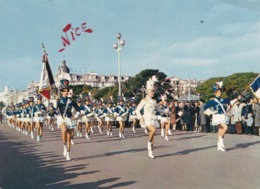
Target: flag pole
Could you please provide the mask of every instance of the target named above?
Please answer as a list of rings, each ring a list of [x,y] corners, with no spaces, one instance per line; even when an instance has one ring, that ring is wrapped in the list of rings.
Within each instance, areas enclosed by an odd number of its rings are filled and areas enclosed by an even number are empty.
[[[251,84],[255,79],[254,77],[254,80],[249,83],[246,88],[241,94],[241,96],[245,97],[244,96],[244,95],[248,89],[249,89]],[[230,111],[232,109],[233,105],[237,104],[236,103],[239,99],[238,98],[232,103],[234,104],[230,104],[230,108],[226,111],[226,113]],[[257,77],[258,77],[258,76],[257,75]]]
[[[45,47],[43,41],[42,44],[42,48],[44,52],[44,56],[42,61],[45,65],[47,62],[46,57],[47,55]],[[47,102],[47,107],[49,107],[50,103],[50,99],[48,99]]]

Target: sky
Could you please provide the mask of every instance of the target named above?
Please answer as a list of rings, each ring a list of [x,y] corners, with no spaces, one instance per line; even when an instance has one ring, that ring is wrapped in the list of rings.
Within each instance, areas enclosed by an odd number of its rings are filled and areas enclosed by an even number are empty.
[[[92,72],[107,75],[118,75],[118,55],[113,46],[117,41],[116,35],[119,31],[126,43],[120,52],[120,61],[121,75],[134,76],[144,69],[157,69],[163,72],[169,77],[177,77],[183,79],[193,79],[204,80],[214,77],[223,77],[240,72],[251,72],[260,73],[260,1],[254,0],[127,0],[0,0],[0,90],[7,86],[11,89],[25,90],[31,81],[39,81],[42,67],[42,60],[43,50],[41,44],[44,43],[49,57],[50,64],[53,74],[57,74],[57,68],[61,63],[65,59],[72,73],[82,74]],[[64,48],[62,38],[67,36],[62,30],[70,23],[74,30],[70,29],[67,34],[70,45],[66,45],[63,51],[59,53],[60,49]],[[83,22],[87,29],[93,29],[92,33],[83,32],[79,29],[75,32],[76,28],[80,28]],[[74,32],[74,41],[71,35],[70,31]]]

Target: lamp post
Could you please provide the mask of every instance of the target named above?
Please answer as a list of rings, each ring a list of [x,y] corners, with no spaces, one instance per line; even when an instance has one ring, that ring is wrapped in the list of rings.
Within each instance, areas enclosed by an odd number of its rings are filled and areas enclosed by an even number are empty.
[[[143,99],[144,97],[145,88],[143,84],[141,88],[142,95]]]
[[[125,43],[125,41],[123,40],[121,40],[121,33],[119,33],[116,35],[117,41],[118,42],[113,45],[114,49],[118,52],[118,80],[119,86],[118,95],[120,98],[122,94],[121,89],[121,74],[120,59],[120,50],[124,47]]]

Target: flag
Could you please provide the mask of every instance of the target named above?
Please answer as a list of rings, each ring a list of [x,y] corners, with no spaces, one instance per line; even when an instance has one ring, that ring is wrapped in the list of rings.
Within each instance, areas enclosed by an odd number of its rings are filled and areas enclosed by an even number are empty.
[[[260,75],[258,75],[258,76],[250,85],[250,87],[252,91],[257,98],[260,98]]]
[[[51,69],[48,60],[47,53],[45,52],[43,56],[43,62],[41,75],[39,87],[39,93],[43,95],[43,96],[49,100],[50,100],[50,95],[51,91],[55,88],[55,84]]]

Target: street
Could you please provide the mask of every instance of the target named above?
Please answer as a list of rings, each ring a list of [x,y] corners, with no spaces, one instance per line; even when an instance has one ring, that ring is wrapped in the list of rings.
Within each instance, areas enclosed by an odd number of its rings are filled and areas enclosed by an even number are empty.
[[[38,142],[16,131],[4,122],[0,127],[0,189],[24,188],[28,189],[51,188],[62,188],[65,186],[68,188],[108,189],[113,188],[128,189],[132,188],[143,189],[173,188],[182,189],[240,189],[245,188],[252,189],[256,189],[260,188],[259,170],[260,164],[259,158],[260,150],[259,146],[260,144],[258,136],[248,135],[233,135],[227,134],[225,138],[226,152],[217,151],[216,143],[217,134],[207,133],[198,133],[182,131],[176,131],[169,137],[170,141],[166,141],[159,134],[159,130],[157,130],[154,153],[157,159],[149,159],[147,155],[147,144],[148,138],[143,129],[137,127],[137,133],[133,133],[130,128],[126,128],[125,139],[118,139],[118,130],[114,128],[112,137],[108,137],[106,134],[100,135],[96,129],[89,142],[84,138],[78,138],[74,136],[75,145],[72,146],[71,155],[72,160],[68,161],[62,156],[63,148],[60,131],[56,129],[52,131],[45,127],[42,142]]]

